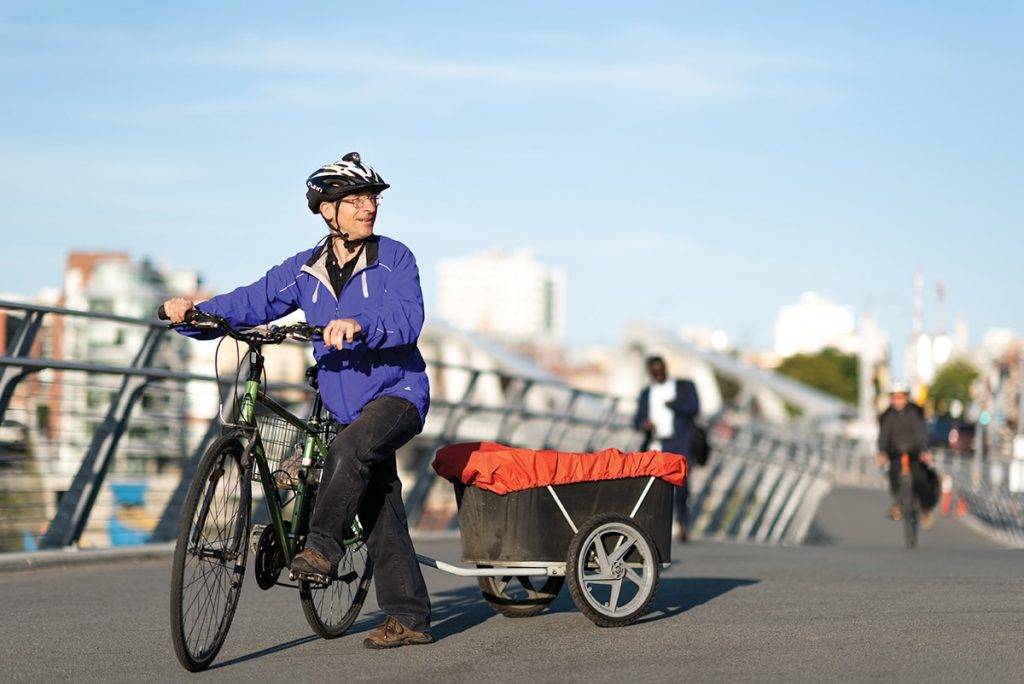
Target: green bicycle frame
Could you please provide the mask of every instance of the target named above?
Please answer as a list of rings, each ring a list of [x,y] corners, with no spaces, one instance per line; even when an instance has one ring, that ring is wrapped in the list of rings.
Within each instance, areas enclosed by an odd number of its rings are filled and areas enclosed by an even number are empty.
[[[245,461],[257,469],[272,523],[287,566],[297,552],[300,540],[306,533],[309,519],[312,487],[316,484],[312,479],[316,464],[327,460],[327,447],[319,433],[323,425],[321,400],[318,391],[314,399],[310,418],[304,422],[280,404],[259,392],[264,357],[256,346],[249,351],[250,367],[240,405],[240,423],[253,431],[246,449],[248,457]],[[265,451],[255,419],[255,409],[257,405],[267,409],[305,434],[302,460],[297,480],[290,521],[286,525],[284,513],[285,506],[268,465]],[[358,519],[353,522],[353,538],[345,540],[346,545],[357,542],[362,534]]]

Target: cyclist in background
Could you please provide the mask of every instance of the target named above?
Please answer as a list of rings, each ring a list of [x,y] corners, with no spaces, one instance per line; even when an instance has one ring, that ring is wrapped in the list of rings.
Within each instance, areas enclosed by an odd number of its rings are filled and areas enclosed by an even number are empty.
[[[429,388],[424,361],[416,345],[425,317],[416,259],[404,244],[373,233],[380,193],[390,186],[354,152],[315,171],[307,180],[308,209],[324,218],[330,232],[315,246],[287,259],[256,282],[197,304],[179,297],[163,304],[170,319],[180,323],[191,308],[221,316],[236,328],[265,324],[301,308],[308,323],[324,327],[323,339],[313,342],[321,399],[342,429],[332,442],[320,482],[305,547],[293,560],[290,570],[298,576],[333,575],[342,556],[343,542],[357,512],[364,529],[369,555],[373,563],[378,604],[387,617],[384,623],[363,641],[368,649],[431,643],[429,598],[410,537],[396,464],[396,451],[421,431],[429,405]]]
[[[901,470],[901,456],[905,453],[909,455],[915,495],[922,506],[921,525],[926,529],[933,524],[932,505],[927,490],[929,486],[926,466],[931,460],[923,411],[921,407],[909,400],[909,387],[905,382],[896,381],[890,388],[891,404],[880,417],[877,460],[880,466],[888,465],[889,485],[893,503],[886,513],[891,520],[901,520],[902,513],[899,503],[899,482]]]

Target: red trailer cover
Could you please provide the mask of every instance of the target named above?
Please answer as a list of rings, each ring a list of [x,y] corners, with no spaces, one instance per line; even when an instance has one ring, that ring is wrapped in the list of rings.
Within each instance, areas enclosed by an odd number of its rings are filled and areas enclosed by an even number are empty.
[[[514,448],[491,442],[476,442],[450,445],[437,451],[433,464],[434,470],[442,477],[503,495],[511,492],[543,486],[628,478],[656,476],[675,486],[682,485],[688,471],[686,459],[680,455],[658,451],[636,452],[623,452],[617,449],[606,449],[598,452],[580,453]]]

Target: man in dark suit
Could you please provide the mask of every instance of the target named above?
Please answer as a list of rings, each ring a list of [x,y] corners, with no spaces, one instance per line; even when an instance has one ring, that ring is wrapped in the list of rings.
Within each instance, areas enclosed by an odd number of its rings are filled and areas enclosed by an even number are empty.
[[[639,395],[634,426],[646,434],[642,450],[653,449],[684,455],[689,458],[692,454],[694,431],[694,421],[700,411],[699,399],[694,382],[682,379],[674,380],[669,378],[666,363],[659,355],[647,358],[646,364],[651,383]],[[687,541],[689,516],[687,501],[689,492],[687,480],[675,493],[676,518],[680,526],[678,537],[681,541]]]

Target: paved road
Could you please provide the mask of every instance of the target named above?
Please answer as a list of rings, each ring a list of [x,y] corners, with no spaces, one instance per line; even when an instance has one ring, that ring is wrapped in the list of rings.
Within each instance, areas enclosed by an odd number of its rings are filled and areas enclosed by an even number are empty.
[[[862,680],[866,679],[1019,681],[1024,678],[1022,552],[1001,549],[953,521],[941,520],[913,553],[902,549],[899,527],[880,518],[884,496],[870,491],[838,490],[827,498],[817,522],[817,545],[793,549],[700,543],[674,549],[678,563],[664,576],[654,611],[639,624],[623,629],[597,629],[576,611],[565,590],[548,614],[520,621],[496,616],[480,599],[474,583],[427,570],[434,603],[436,644],[387,652],[364,651],[361,634],[381,620],[372,605],[348,636],[329,642],[311,638],[292,590],[260,591],[248,580],[235,622],[216,668],[202,675],[189,675],[179,668],[171,651],[167,621],[168,563],[156,561],[0,574],[0,641],[3,645],[4,680],[52,680],[216,679],[225,681],[343,679],[350,681],[507,681],[529,679],[540,681],[795,680]],[[457,542],[420,542],[419,551],[457,561]]]

